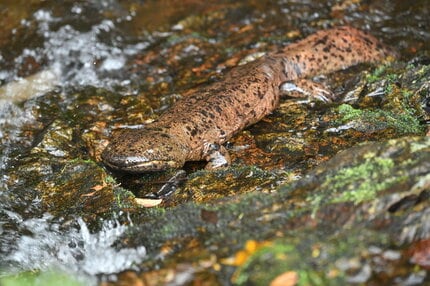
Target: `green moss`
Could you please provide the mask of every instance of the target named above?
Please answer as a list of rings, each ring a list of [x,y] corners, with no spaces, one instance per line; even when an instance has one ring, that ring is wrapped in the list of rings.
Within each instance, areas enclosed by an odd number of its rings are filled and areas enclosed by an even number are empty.
[[[109,184],[116,184],[116,179],[113,177],[109,175],[107,176],[106,176],[104,181]]]
[[[118,187],[113,189],[114,195],[114,207],[112,207],[116,210],[120,210],[132,208],[136,207],[136,205],[134,202],[135,195],[131,192],[123,188]]]
[[[390,134],[390,136],[401,136],[407,134],[423,134],[424,128],[420,123],[419,119],[426,115],[421,103],[426,94],[417,94],[416,91],[422,88],[428,71],[424,68],[418,69],[413,66],[409,66],[403,71],[388,64],[377,67],[371,74],[366,76],[366,84],[369,90],[383,90],[384,96],[382,101],[375,100],[380,106],[367,109],[362,109],[358,110],[350,106],[344,104],[338,107],[338,111],[341,116],[340,121],[343,123],[352,122],[355,129],[359,131],[383,131],[387,129],[393,130],[396,134]],[[362,102],[372,101],[369,97]]]
[[[342,116],[340,120],[343,124],[352,121],[356,122],[357,128],[368,129],[393,128],[399,135],[410,134],[421,134],[425,129],[420,124],[418,118],[414,116],[406,110],[401,113],[397,112],[378,109],[373,110],[367,109],[364,110],[356,109],[347,104],[343,104],[338,107],[338,113]]]
[[[386,65],[380,65],[382,66],[378,66],[373,72],[373,73],[367,75],[366,80],[369,83],[373,83],[381,80],[381,76],[383,76],[384,75],[386,71],[388,66]]]
[[[414,93],[411,91],[406,89],[402,89],[401,94],[402,92],[402,97],[408,100],[412,97]]]
[[[379,191],[383,190],[399,180],[397,178],[389,176],[394,166],[393,160],[388,158],[376,158],[373,160],[367,159],[361,164],[357,166],[341,170],[334,176],[330,178],[325,182],[324,186],[331,186],[338,190],[344,190],[340,195],[332,199],[332,202],[346,202],[348,201],[358,203],[373,199]],[[387,178],[386,180],[378,182],[381,178]]]
[[[388,158],[373,157],[374,155],[370,153],[361,164],[347,168],[341,169],[331,176],[327,176],[324,182],[321,184],[320,189],[325,190],[329,190],[330,193],[313,193],[308,199],[312,208],[312,214],[315,215],[319,208],[326,204],[347,202],[351,202],[357,204],[376,198],[379,192],[386,190],[407,178],[393,175],[395,163],[392,159]]]
[[[391,65],[391,63],[386,63],[388,64],[378,66],[378,67],[374,69],[374,71],[366,76],[366,82],[370,84],[381,81],[382,80],[387,80],[391,83],[397,81],[399,77],[399,75],[394,73],[389,73],[392,72]]]
[[[388,126],[392,127],[398,131],[401,135],[414,133],[415,134],[423,132],[424,128],[420,124],[418,119],[410,114],[406,113],[407,114],[396,114],[392,112],[386,111],[384,111],[380,114],[387,119]]]
[[[362,116],[364,112],[362,110],[353,108],[351,105],[346,104],[342,104],[338,107],[338,111],[341,116],[342,114],[342,119],[340,119],[344,122],[347,122],[352,120],[356,120],[362,117]]]

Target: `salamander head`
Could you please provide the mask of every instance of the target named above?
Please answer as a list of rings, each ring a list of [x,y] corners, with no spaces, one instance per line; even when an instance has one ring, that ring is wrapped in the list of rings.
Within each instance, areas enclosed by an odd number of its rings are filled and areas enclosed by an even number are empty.
[[[127,129],[113,136],[111,141],[102,153],[103,162],[108,166],[116,170],[137,173],[151,171],[159,171],[174,168],[181,168],[185,162],[188,152],[188,148],[183,144],[174,136],[158,130],[146,129]]]

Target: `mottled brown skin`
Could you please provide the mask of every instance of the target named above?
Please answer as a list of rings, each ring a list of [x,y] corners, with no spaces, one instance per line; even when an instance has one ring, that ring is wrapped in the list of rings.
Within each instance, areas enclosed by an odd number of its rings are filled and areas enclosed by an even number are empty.
[[[127,129],[113,138],[101,156],[105,164],[117,170],[136,172],[163,170],[170,168],[181,168],[186,161],[206,160],[213,161],[213,153],[222,154],[226,151],[221,145],[234,135],[248,126],[257,122],[277,108],[280,98],[279,88],[282,83],[306,77],[328,73],[365,62],[372,63],[383,59],[392,54],[390,50],[384,46],[374,37],[366,33],[350,27],[340,27],[318,32],[275,53],[267,55],[247,64],[235,67],[221,80],[198,90],[193,94],[180,100],[156,121],[141,129]],[[228,164],[228,160],[223,163],[216,162],[209,167],[216,167]]]

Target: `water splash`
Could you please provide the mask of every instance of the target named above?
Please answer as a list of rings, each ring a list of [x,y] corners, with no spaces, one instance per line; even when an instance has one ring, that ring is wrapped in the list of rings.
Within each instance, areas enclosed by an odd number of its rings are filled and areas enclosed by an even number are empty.
[[[128,227],[115,220],[104,221],[100,231],[92,234],[83,220],[78,217],[76,221],[79,228],[71,228],[63,231],[59,222],[53,222],[54,217],[47,213],[43,217],[24,220],[17,214],[10,212],[11,218],[19,223],[20,233],[31,233],[27,235],[22,235],[17,239],[16,248],[3,260],[2,265],[8,273],[27,271],[36,269],[44,271],[51,269],[58,269],[78,277],[84,275],[88,281],[95,280],[94,275],[116,273],[128,269],[132,269],[147,256],[145,247],[115,249],[114,244],[124,233]],[[2,236],[8,234],[2,233]]]
[[[74,276],[84,276],[94,283],[94,275],[116,273],[126,269],[131,269],[146,257],[145,247],[115,249],[114,244],[128,228],[114,220],[104,222],[101,230],[96,233],[91,233],[82,218],[76,218],[75,227],[64,228],[58,221],[59,219],[47,214],[41,217],[26,219],[36,214],[27,207],[23,214],[14,212],[19,202],[9,200],[8,189],[12,186],[8,175],[5,171],[15,148],[30,147],[33,139],[22,134],[23,125],[34,126],[36,119],[33,109],[37,107],[32,99],[42,95],[54,88],[59,90],[88,85],[109,89],[119,86],[128,86],[131,81],[126,71],[128,64],[132,57],[149,47],[149,41],[144,41],[129,43],[117,26],[118,23],[132,20],[134,16],[132,12],[118,13],[119,17],[105,18],[102,10],[110,8],[92,9],[95,13],[91,15],[84,6],[93,4],[74,4],[69,13],[58,17],[50,10],[44,8],[37,11],[28,18],[21,21],[21,28],[32,31],[34,40],[23,48],[14,59],[6,59],[7,52],[0,51],[0,61],[9,60],[8,64],[0,68],[0,83],[5,83],[0,88],[0,265],[1,271],[12,273],[36,269],[40,270],[59,269],[70,273]],[[36,64],[38,72],[26,78],[19,76],[29,59]],[[37,202],[28,202],[36,209]],[[116,13],[119,9],[111,9]],[[106,5],[110,3],[103,1]]]
[[[128,85],[129,81],[124,75],[124,69],[130,57],[146,49],[150,44],[148,39],[139,41],[134,36],[134,43],[127,43],[127,32],[119,29],[116,24],[132,21],[135,16],[133,12],[120,12],[121,8],[111,3],[111,7],[97,8],[95,3],[70,6],[69,11],[60,17],[56,17],[53,12],[47,9],[39,9],[28,18],[21,21],[21,29],[27,30],[33,26],[35,31],[33,37],[39,39],[30,47],[24,47],[20,55],[16,56],[12,63],[12,68],[5,70],[0,68],[0,82],[9,82],[22,79],[19,75],[19,70],[26,66],[26,62],[29,58],[38,64],[44,66],[44,70],[55,71],[60,79],[57,84],[63,86],[89,85],[107,88],[119,85]],[[103,9],[110,9],[118,15],[108,19],[103,15]],[[4,59],[0,50],[0,60]]]
[[[68,24],[63,25],[53,31],[51,24],[57,24],[63,20],[53,17],[50,11],[42,10],[38,10],[33,16],[38,25],[38,32],[44,39],[43,47],[35,50],[24,50],[21,56],[17,57],[15,62],[18,67],[25,59],[29,55],[40,61],[47,58],[49,70],[55,70],[60,72],[61,79],[61,85],[90,85],[101,87],[109,88],[115,85],[127,85],[130,81],[122,79],[123,73],[114,71],[119,71],[124,68],[128,58],[147,48],[149,43],[144,41],[134,44],[128,44],[124,43],[124,38],[116,32],[115,22],[120,22],[125,20],[129,21],[133,18],[128,14],[124,19],[120,18],[116,19],[103,19],[91,26],[88,31],[80,31]]]
[[[40,42],[36,41],[36,47],[26,48],[13,60],[12,66],[7,69],[0,68],[0,82],[6,82],[0,89],[0,172],[5,169],[13,146],[17,142],[21,142],[19,135],[24,124],[30,125],[36,120],[32,114],[33,106],[29,99],[40,96],[56,87],[62,88],[83,86],[88,85],[110,89],[117,86],[129,86],[130,78],[125,71],[127,63],[132,56],[146,49],[149,45],[149,41],[143,41],[132,44],[125,43],[124,36],[117,30],[116,23],[133,20],[133,13],[128,13],[112,19],[103,19],[98,15],[94,15],[94,19],[87,19],[88,15],[84,15],[84,8],[76,4],[70,8],[70,14],[78,15],[74,21],[66,18],[55,17],[51,11],[43,9],[38,10],[28,19],[22,19],[21,26],[25,29],[35,26],[36,33],[35,38],[40,37]],[[42,70],[26,78],[19,77],[19,71],[30,57],[37,63],[43,65]],[[79,22],[93,22],[83,28],[79,26]],[[24,138],[24,145],[28,145],[32,138]],[[0,61],[4,58],[0,50]],[[20,106],[16,105],[23,102],[26,104]]]

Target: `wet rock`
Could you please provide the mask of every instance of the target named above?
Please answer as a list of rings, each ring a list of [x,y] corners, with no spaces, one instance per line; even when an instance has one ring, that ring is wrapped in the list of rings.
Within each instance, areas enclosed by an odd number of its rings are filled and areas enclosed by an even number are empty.
[[[280,179],[273,173],[263,171],[257,168],[245,166],[241,167],[237,166],[223,170],[218,170],[213,172],[203,171],[198,171],[191,174],[188,179],[182,190],[176,195],[176,199],[181,202],[190,201],[198,203],[208,202],[227,197],[256,191],[269,192],[274,190]]]
[[[100,143],[96,144],[96,138],[101,143],[104,135],[97,127],[97,113],[93,112],[98,108],[100,112],[110,113],[110,109],[105,107],[102,91],[90,88],[82,91],[74,91],[76,101],[72,106],[61,100],[65,94],[54,91],[35,99],[29,106],[38,124],[26,125],[26,135],[33,140],[28,147],[22,145],[10,152],[17,155],[9,162],[7,172],[7,183],[10,192],[8,196],[18,197],[20,207],[14,210],[20,212],[19,208],[24,206],[40,214],[46,212],[65,217],[72,217],[78,214],[85,216],[87,221],[97,221],[97,217],[111,214],[120,208],[134,205],[133,195],[120,187],[115,189],[116,183],[114,179],[106,174],[104,169],[88,156],[87,150],[93,153],[96,159]],[[93,147],[87,149],[88,137],[92,134]],[[34,108],[34,102],[39,102],[38,108]],[[29,203],[39,202],[30,207]]]
[[[153,214],[142,214],[146,223],[137,227],[135,234],[152,232],[144,238],[131,235],[136,244],[152,245],[148,248],[163,255],[167,269],[181,263],[193,261],[194,268],[214,254],[217,260],[203,272],[218,264],[220,273],[231,273],[230,263],[226,265],[226,259],[248,240],[267,241],[257,250],[247,250],[247,255],[235,262],[236,269],[231,279],[236,284],[267,284],[286,270],[298,272],[299,281],[311,283],[377,283],[393,283],[394,279],[407,279],[413,265],[405,264],[402,250],[412,241],[417,241],[429,236],[426,214],[430,208],[426,193],[430,182],[429,171],[430,138],[424,137],[412,137],[386,141],[365,143],[341,152],[330,160],[310,172],[302,179],[292,184],[282,186],[272,194],[254,192],[216,205],[187,203],[180,207]],[[166,252],[165,247],[174,241],[175,247]],[[188,244],[191,237],[197,238],[198,243]],[[196,247],[201,253],[195,255]]]

